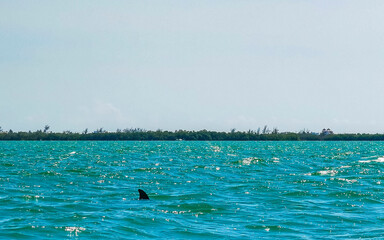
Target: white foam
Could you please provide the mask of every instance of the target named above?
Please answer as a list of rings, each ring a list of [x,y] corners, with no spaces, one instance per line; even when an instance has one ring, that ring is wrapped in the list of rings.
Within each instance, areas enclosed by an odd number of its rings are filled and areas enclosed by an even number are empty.
[[[76,237],[77,235],[78,237],[78,233],[80,233],[82,231],[86,230],[85,228],[81,227],[65,227],[65,231],[69,232],[70,234],[74,233]]]
[[[215,152],[221,152],[221,148],[218,146],[212,146],[212,150]]]
[[[345,165],[347,166],[343,166],[339,167],[342,169],[343,168],[351,168],[351,166]]]
[[[350,179],[340,178],[336,178],[340,181],[345,181],[349,183],[354,183],[358,181],[355,179]]]
[[[249,165],[253,162],[256,161],[257,163],[258,159],[255,157],[248,157],[250,158],[246,158],[242,159],[242,164],[245,165]]]
[[[384,162],[384,157],[379,157],[379,158],[372,160],[359,160],[360,163],[364,163],[377,162]]]
[[[339,172],[335,170],[322,170],[324,171],[319,171],[317,172],[321,175],[327,175],[334,176]]]

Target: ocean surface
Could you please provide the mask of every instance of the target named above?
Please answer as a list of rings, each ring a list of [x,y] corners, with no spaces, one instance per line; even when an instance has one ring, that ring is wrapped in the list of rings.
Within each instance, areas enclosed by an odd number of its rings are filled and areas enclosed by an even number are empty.
[[[384,142],[159,142],[17,142],[0,142],[0,239],[149,239],[153,238],[180,239],[334,239],[384,238]],[[138,188],[147,192],[151,200],[139,200]]]

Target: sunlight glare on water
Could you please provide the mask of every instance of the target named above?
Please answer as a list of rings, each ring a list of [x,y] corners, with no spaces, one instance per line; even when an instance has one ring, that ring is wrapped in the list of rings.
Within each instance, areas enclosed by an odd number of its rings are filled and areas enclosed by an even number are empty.
[[[42,239],[59,238],[80,239],[169,238],[173,239],[236,238],[264,238],[268,239],[285,238],[305,239],[320,238],[336,239],[355,238],[382,238],[384,231],[384,196],[383,191],[384,143],[377,142],[155,142],[0,142],[0,239],[17,239],[21,238]],[[146,191],[151,201],[138,201],[138,188]]]

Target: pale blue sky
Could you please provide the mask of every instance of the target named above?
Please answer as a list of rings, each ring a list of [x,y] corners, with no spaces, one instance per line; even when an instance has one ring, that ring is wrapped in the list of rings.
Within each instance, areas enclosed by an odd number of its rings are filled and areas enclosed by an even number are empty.
[[[278,128],[282,131],[298,131],[305,128],[316,132],[328,126],[336,132],[384,132],[384,94],[384,1],[330,0],[315,1],[303,0],[275,0],[143,1],[99,1],[93,0],[67,1],[4,1],[0,1],[0,126],[7,130],[37,130],[48,124],[53,131],[93,129],[102,127],[111,131],[119,128],[138,127],[152,130],[201,129],[228,131],[233,128],[240,130],[256,129],[265,125]]]

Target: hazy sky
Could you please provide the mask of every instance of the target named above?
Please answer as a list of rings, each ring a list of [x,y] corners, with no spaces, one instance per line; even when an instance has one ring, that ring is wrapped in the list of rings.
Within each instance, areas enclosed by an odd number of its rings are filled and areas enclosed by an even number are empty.
[[[37,130],[48,124],[53,131],[93,129],[102,127],[111,131],[121,128],[138,127],[152,130],[201,129],[228,131],[233,128],[240,130],[256,129],[265,125],[278,128],[282,131],[298,131],[305,128],[317,132],[329,127],[336,132],[384,132],[384,1],[356,0],[241,0],[129,1],[125,0],[37,1],[0,1],[0,126],[6,130]]]

